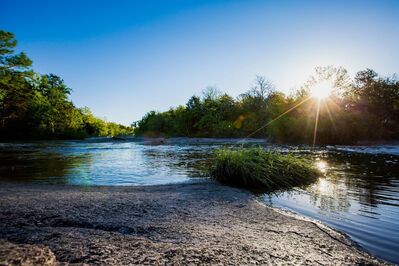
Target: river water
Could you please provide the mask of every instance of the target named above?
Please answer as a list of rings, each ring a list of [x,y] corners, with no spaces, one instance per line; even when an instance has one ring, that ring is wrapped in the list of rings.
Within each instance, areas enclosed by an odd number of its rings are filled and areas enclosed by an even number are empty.
[[[310,158],[324,173],[316,183],[305,188],[296,188],[290,191],[256,195],[267,205],[284,209],[321,221],[347,234],[363,248],[376,256],[391,262],[399,263],[399,145],[385,145],[369,147],[353,146],[336,146],[318,147],[314,152],[307,146],[272,145],[260,140],[210,139],[191,139],[179,138],[164,140],[131,139],[124,141],[117,141],[107,138],[98,138],[79,141],[60,141],[0,143],[0,180],[12,182],[20,182],[83,185],[149,185],[185,182],[207,177],[206,170],[211,161],[212,151],[219,146],[261,145],[268,149],[289,152]]]

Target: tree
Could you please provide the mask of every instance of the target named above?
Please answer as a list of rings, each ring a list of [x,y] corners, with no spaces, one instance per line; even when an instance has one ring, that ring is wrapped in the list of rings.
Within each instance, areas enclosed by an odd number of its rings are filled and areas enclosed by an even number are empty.
[[[32,88],[29,82],[33,74],[30,68],[33,62],[23,53],[16,54],[14,50],[17,43],[12,33],[0,30],[0,110],[1,130],[0,135],[8,134],[8,128],[17,128],[17,122],[18,118],[24,115],[27,110],[32,93]]]
[[[236,99],[213,88],[209,88],[204,92],[202,97],[192,96],[185,106],[170,109],[165,112],[151,112],[146,114],[140,122],[136,123],[138,136],[150,132],[168,136],[209,137],[267,137],[276,142],[307,143],[311,144],[314,136],[315,120],[318,115],[317,138],[317,143],[354,143],[360,140],[396,139],[399,134],[399,81],[394,77],[387,78],[381,77],[372,70],[360,71],[353,80],[348,75],[347,71],[341,67],[326,66],[316,68],[314,73],[305,84],[289,96],[277,91],[273,85],[263,77],[257,76],[255,83],[248,91],[242,94]],[[318,100],[309,97],[311,87],[326,80],[331,86],[332,92],[330,96],[318,104]]]
[[[260,99],[261,101],[265,101],[275,90],[275,86],[268,80],[263,76],[256,75],[255,84],[250,91],[250,94],[255,97]]]
[[[14,49],[17,43],[12,33],[0,30],[0,137],[14,139],[22,138],[26,139],[31,138],[81,138],[87,136],[101,136],[121,134],[131,134],[133,129],[94,117],[88,109],[77,109],[70,100],[69,96],[72,90],[65,84],[62,78],[54,74],[42,75],[33,72],[31,68],[32,62],[24,53],[15,53]]]
[[[361,113],[364,132],[375,138],[385,139],[397,137],[399,118],[399,81],[394,78],[396,77],[381,77],[374,71],[370,69],[357,72],[352,88],[346,92],[349,99],[347,107],[349,111]]]

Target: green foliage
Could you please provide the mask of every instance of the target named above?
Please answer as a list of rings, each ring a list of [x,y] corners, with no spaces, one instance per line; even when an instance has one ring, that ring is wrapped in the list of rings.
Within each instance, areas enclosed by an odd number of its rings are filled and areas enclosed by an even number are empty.
[[[324,80],[331,81],[332,96],[320,102],[318,125],[316,133],[318,144],[333,144],[354,143],[361,141],[397,140],[399,136],[399,81],[394,77],[387,78],[378,76],[373,70],[360,71],[352,81],[348,76],[346,69],[330,67],[317,67],[315,73],[303,87],[288,96],[275,90],[274,86],[263,77],[257,77],[254,86],[248,91],[240,95],[235,99],[214,89],[209,89],[205,91],[202,97],[192,96],[185,105],[165,112],[149,112],[142,119],[134,124],[137,135],[154,136],[218,137],[248,137],[267,138],[275,142],[288,143],[312,143],[317,113],[318,99],[310,98],[309,89],[316,84]]]
[[[69,99],[69,96],[72,90],[67,86],[61,78],[53,74],[41,75],[33,72],[31,68],[32,62],[24,53],[15,54],[14,49],[17,43],[12,33],[3,31],[0,31],[0,135],[1,139],[22,139],[55,138],[82,138],[90,136],[112,136],[117,135],[132,134],[132,128],[105,121],[101,119],[94,117],[88,108],[77,109]]]
[[[269,191],[292,188],[290,187],[305,185],[315,181],[321,173],[309,162],[289,154],[285,155],[275,152],[268,152],[261,148],[242,148],[238,150],[234,150],[223,148],[215,151],[215,159],[210,171],[212,177],[222,183],[240,187],[263,189]]]

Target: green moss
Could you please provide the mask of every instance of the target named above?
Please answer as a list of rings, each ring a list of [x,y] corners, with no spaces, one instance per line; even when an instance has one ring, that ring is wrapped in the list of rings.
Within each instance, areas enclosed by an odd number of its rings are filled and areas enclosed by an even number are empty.
[[[238,150],[234,150],[223,148],[215,151],[215,160],[210,170],[211,176],[222,183],[240,187],[266,190],[269,191],[287,189],[298,186],[309,184],[317,180],[321,173],[309,161],[294,156],[290,154],[286,155],[276,152],[265,151],[263,148],[242,148]]]

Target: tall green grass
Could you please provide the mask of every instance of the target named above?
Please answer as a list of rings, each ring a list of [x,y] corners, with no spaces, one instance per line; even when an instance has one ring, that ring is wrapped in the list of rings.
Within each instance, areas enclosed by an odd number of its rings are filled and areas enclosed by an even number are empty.
[[[222,183],[234,186],[270,191],[287,189],[298,186],[309,184],[317,180],[321,173],[318,169],[313,166],[311,162],[294,156],[290,154],[284,155],[280,153],[267,151],[261,148],[255,148],[242,148],[238,150],[234,150],[226,148],[222,148],[215,151],[215,155],[214,162],[210,170],[211,176]]]

